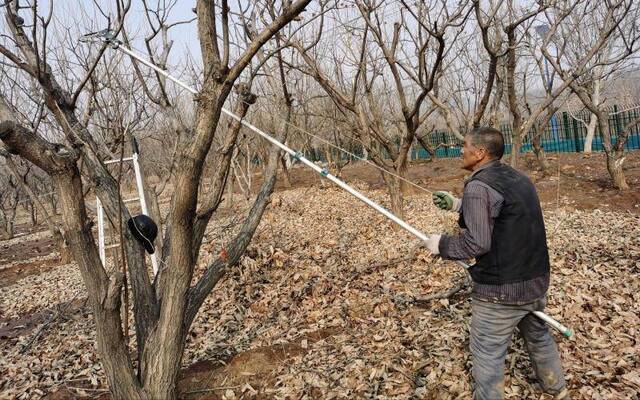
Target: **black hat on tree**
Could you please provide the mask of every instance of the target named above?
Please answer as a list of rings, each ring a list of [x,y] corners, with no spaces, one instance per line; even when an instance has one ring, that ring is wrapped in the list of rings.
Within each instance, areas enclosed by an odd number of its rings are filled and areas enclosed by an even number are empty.
[[[148,215],[141,214],[129,219],[127,222],[129,228],[133,235],[144,247],[149,254],[153,254],[155,252],[154,245],[154,241],[157,236],[158,229],[156,224]]]

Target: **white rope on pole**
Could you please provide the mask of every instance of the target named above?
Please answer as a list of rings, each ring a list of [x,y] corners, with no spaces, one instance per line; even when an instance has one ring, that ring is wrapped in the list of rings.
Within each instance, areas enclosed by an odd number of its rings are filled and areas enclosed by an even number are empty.
[[[394,222],[421,240],[428,241],[428,236],[396,216],[344,182],[336,177],[330,174],[325,168],[321,168],[303,156],[300,152],[296,152],[260,129],[223,107],[222,112],[232,118],[300,161],[357,198]],[[113,48],[119,50],[132,57],[194,94],[198,92],[180,80],[174,77],[167,72],[125,47],[118,41],[107,31],[103,31],[102,40],[111,44]],[[573,332],[541,311],[535,311],[534,314],[567,337],[571,337]],[[456,263],[466,269],[470,268],[469,265],[461,261]]]

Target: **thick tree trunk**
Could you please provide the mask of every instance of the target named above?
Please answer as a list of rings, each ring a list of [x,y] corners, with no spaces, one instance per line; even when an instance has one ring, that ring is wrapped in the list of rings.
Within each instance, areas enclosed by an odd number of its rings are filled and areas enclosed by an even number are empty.
[[[58,210],[58,206],[57,201],[55,197],[55,193],[53,193],[46,197],[48,197],[50,206],[52,211],[52,215],[55,216],[59,215]]]
[[[536,156],[537,161],[543,174],[546,175],[550,167],[547,158],[546,153],[544,149],[541,144],[541,134],[536,133],[532,139],[533,148]]]
[[[402,181],[393,176],[381,172],[382,177],[386,184],[390,199],[390,203],[391,212],[395,215],[401,219],[404,219],[404,197],[402,191]],[[394,229],[396,226],[394,223]]]
[[[624,160],[624,151],[623,142],[620,142],[616,144],[616,148],[612,145],[612,141],[607,115],[604,111],[597,110],[597,115],[598,125],[601,131],[603,142],[603,146],[606,159],[606,165],[614,186],[620,190],[625,190],[629,189],[622,167]],[[618,140],[623,141],[625,139],[624,135],[619,135]]]
[[[394,177],[389,180],[393,183],[389,187],[390,194],[391,200],[391,208],[393,213],[401,219],[404,219],[404,197],[402,191],[402,181]]]
[[[142,399],[146,397],[137,382],[128,351],[124,343],[120,314],[120,295],[123,277],[119,271],[114,271],[110,277],[104,273],[84,206],[83,193],[79,172],[73,167],[69,174],[53,176],[60,198],[66,241],[70,243],[74,258],[78,264],[84,281],[95,318],[97,346],[113,399]]]
[[[407,167],[409,154],[415,133],[409,133],[404,136],[410,140],[404,139],[398,151],[398,156],[396,162],[395,174],[403,179],[406,175],[407,171]],[[396,178],[402,195],[410,195],[412,192],[411,187],[403,180],[399,178]]]
[[[627,182],[622,166],[624,161],[624,157],[613,152],[606,154],[606,162],[608,171],[611,177],[613,183],[616,188],[620,190],[627,190],[630,188]]]
[[[63,264],[69,264],[72,260],[72,253],[70,248],[65,241],[63,236],[57,228],[53,233],[53,237],[59,251],[60,262]]]

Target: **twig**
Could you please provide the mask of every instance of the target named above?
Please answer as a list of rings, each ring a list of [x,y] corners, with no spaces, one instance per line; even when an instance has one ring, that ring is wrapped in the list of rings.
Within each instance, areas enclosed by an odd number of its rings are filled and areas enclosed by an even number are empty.
[[[37,341],[40,336],[45,330],[50,325],[58,319],[71,305],[76,298],[77,298],[78,294],[76,294],[66,305],[64,308],[59,308],[57,312],[54,312],[44,324],[43,324],[29,341],[29,342],[23,345],[19,353],[20,354],[25,354],[33,344]]]
[[[76,387],[65,385],[67,389],[71,390],[80,391],[84,391],[103,392],[109,392],[109,389],[95,388],[88,388]]]
[[[210,392],[220,390],[225,390],[241,388],[241,386],[237,385],[239,386],[224,386],[211,388],[195,390],[191,391],[183,392],[183,394],[194,394]]]
[[[60,314],[60,312],[56,312],[58,313],[52,313],[47,321],[41,326],[33,337],[29,341],[29,342],[23,345],[20,351],[20,354],[24,354],[40,336],[48,326],[58,318]]]
[[[566,212],[565,216],[560,219],[553,230],[547,235],[549,237],[553,237],[556,233],[560,227],[568,218],[571,214],[567,212]]]
[[[417,298],[412,301],[413,304],[418,305],[424,305],[429,302],[433,300],[450,298],[457,293],[469,286],[466,279],[461,282],[453,287],[447,290],[430,295],[423,298]]]
[[[394,302],[405,305],[414,305],[420,307],[426,307],[428,303],[434,300],[441,299],[445,299],[449,298],[453,296],[462,290],[470,286],[471,280],[469,273],[465,271],[466,273],[464,278],[456,285],[449,289],[421,298],[417,298],[404,295],[401,294],[394,297]]]

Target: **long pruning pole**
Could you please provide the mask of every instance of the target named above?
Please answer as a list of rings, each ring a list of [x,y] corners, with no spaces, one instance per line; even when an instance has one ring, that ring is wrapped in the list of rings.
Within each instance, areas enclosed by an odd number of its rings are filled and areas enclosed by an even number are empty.
[[[328,172],[327,168],[321,168],[308,159],[301,153],[295,151],[255,126],[233,113],[223,107],[222,112],[237,121],[287,153],[295,159],[301,162],[317,172],[323,177],[329,180],[386,217],[394,222],[407,231],[423,241],[427,241],[429,237],[422,232],[410,225],[341,180]],[[111,45],[111,47],[124,53],[132,57],[187,90],[193,94],[197,94],[199,92],[188,85],[134,52],[130,49],[123,46],[121,41],[117,40],[111,31],[107,30],[89,34],[82,37],[82,41],[100,40]],[[573,335],[571,330],[548,315],[541,311],[533,311],[535,315],[568,338]],[[455,262],[466,269],[470,269],[469,265],[461,261]]]

